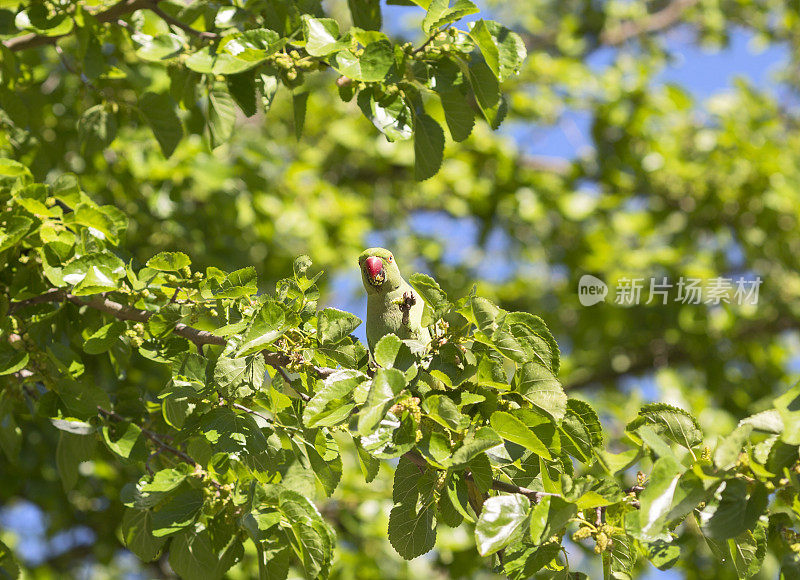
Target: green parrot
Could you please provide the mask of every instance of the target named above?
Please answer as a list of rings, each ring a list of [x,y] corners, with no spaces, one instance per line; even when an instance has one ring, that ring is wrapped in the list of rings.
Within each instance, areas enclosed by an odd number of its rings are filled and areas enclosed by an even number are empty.
[[[368,296],[366,328],[367,340],[370,352],[374,352],[374,348],[383,336],[392,333],[403,339],[414,339],[426,344],[431,340],[429,330],[421,325],[424,303],[422,299],[402,277],[391,252],[383,248],[371,248],[364,251],[359,257],[359,262],[363,283]]]

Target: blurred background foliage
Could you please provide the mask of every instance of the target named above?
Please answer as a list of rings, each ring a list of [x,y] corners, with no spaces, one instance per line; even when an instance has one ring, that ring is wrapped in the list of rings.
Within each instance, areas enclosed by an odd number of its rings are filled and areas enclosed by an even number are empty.
[[[484,2],[481,8],[523,36],[530,54],[520,75],[503,83],[510,105],[504,128],[496,133],[481,121],[467,141],[448,144],[440,174],[422,183],[414,182],[412,145],[387,142],[359,112],[356,104],[339,100],[333,72],[314,76],[303,137],[295,139],[290,94],[280,90],[269,114],[238,119],[233,140],[213,150],[197,135],[183,140],[169,160],[164,158],[146,125],[133,114],[117,124],[115,140],[106,146],[80,139],[79,116],[97,97],[70,65],[72,47],[66,43],[63,56],[49,47],[18,53],[36,81],[16,90],[0,89],[2,107],[23,106],[32,111],[26,129],[0,132],[0,153],[30,165],[37,180],[51,181],[65,171],[75,172],[97,203],[114,204],[130,218],[122,250],[139,265],[161,250],[186,251],[197,267],[216,266],[229,270],[254,265],[264,290],[288,272],[296,255],[306,253],[325,271],[322,302],[362,314],[365,307],[355,258],[365,246],[389,246],[407,270],[429,271],[453,297],[464,296],[474,284],[503,308],[541,314],[563,350],[562,379],[570,395],[590,399],[614,438],[644,400],[658,400],[693,410],[706,433],[727,434],[741,417],[764,408],[800,375],[800,270],[800,126],[799,109],[800,2],[779,0],[680,0],[645,2],[581,0],[513,0]],[[111,491],[135,476],[93,461],[75,489],[65,496],[54,467],[55,432],[46,424],[27,426],[20,465],[3,464],[1,539],[16,546],[32,577],[149,577],[169,574],[156,563],[144,569],[121,550],[115,536],[121,506]],[[322,512],[336,524],[340,544],[333,575],[339,578],[488,577],[468,535],[442,534],[434,556],[405,563],[390,549],[385,533],[390,503],[387,477],[365,489],[352,456],[341,486]],[[764,280],[757,306],[668,303],[622,307],[610,301],[586,309],[578,303],[577,283],[586,272],[612,284],[620,278],[758,276]],[[698,100],[691,85],[666,82],[682,51],[717,50],[723,55],[742,40],[782,57],[769,82],[743,76]],[[695,541],[670,577],[721,578],[733,573],[718,569],[704,544]],[[384,29],[394,37],[420,42],[415,8],[384,6]],[[134,70],[141,89],[167,85],[165,67],[143,65]],[[133,368],[126,380],[157,387],[164,378]],[[333,1],[327,8],[343,23],[350,19],[345,1]],[[137,98],[109,84],[104,90],[109,102]],[[115,46],[121,63],[135,47],[122,41]],[[768,556],[761,577],[775,577],[776,561]],[[573,569],[580,568],[581,548],[571,544]]]

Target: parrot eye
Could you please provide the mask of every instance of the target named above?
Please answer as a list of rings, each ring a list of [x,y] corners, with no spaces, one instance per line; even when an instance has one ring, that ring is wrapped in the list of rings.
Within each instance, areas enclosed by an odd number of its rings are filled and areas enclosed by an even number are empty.
[[[393,256],[390,255],[388,258],[388,262],[391,263],[393,262]]]

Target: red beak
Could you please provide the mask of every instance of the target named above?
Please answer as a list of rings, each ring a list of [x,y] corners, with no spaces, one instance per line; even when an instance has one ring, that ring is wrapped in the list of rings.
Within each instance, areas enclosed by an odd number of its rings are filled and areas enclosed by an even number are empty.
[[[381,259],[375,256],[371,256],[365,259],[366,271],[369,277],[373,280],[382,272],[383,268],[383,263]]]

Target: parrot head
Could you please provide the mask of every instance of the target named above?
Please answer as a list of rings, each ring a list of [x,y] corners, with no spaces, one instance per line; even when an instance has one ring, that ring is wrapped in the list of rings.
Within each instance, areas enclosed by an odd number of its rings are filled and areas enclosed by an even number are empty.
[[[391,252],[383,248],[371,248],[364,251],[359,257],[359,265],[361,270],[364,286],[368,294],[375,294],[392,291],[400,287],[402,283],[402,278]]]

